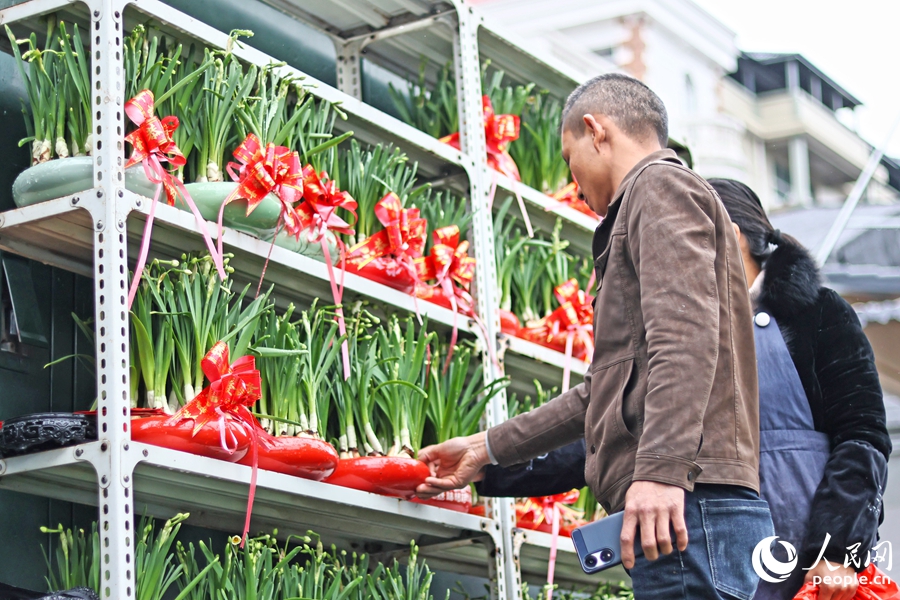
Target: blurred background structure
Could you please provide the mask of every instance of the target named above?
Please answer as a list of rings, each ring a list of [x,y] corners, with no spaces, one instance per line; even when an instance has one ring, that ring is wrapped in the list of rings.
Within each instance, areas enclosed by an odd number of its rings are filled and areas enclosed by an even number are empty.
[[[735,32],[690,0],[469,0],[529,47],[567,63],[585,79],[601,73],[622,72],[641,79],[660,95],[669,110],[671,139],[690,148],[696,170],[704,177],[729,177],[746,183],[758,193],[775,226],[796,237],[816,254],[874,148],[858,134],[856,109],[862,102],[827,75],[828,65],[814,65],[801,54],[745,52],[737,45]],[[894,446],[889,484],[884,496],[886,512],[881,538],[900,543],[900,288],[900,161],[884,156],[849,223],[822,267],[828,284],[853,303],[876,353]]]

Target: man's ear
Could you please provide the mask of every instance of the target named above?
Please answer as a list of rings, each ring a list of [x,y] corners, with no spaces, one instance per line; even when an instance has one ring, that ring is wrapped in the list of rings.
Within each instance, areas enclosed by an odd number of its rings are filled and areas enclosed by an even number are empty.
[[[596,150],[600,151],[600,145],[607,140],[607,131],[597,120],[592,114],[584,114],[583,118],[586,133],[591,134],[592,144]]]

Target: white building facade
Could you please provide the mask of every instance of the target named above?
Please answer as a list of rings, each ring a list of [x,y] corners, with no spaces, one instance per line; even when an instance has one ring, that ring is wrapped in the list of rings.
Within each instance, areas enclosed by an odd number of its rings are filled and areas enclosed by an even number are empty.
[[[757,191],[767,209],[839,205],[865,165],[871,147],[843,123],[853,123],[853,116],[842,114],[853,110],[860,102],[799,55],[765,55],[741,53],[736,44],[735,33],[690,0],[470,0],[496,23],[501,23],[536,50],[559,58],[586,77],[613,71],[627,73],[644,81],[662,98],[669,112],[671,138],[691,149],[695,169],[704,177],[727,177],[743,181]],[[882,166],[869,190],[867,201],[877,204],[896,200],[898,191],[890,186],[889,168]]]

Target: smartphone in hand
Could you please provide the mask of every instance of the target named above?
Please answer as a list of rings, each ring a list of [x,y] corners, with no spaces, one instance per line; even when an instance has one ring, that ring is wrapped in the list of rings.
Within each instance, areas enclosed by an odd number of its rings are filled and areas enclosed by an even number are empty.
[[[619,512],[573,530],[571,537],[583,571],[588,574],[596,573],[620,564],[622,560],[620,541],[624,512]],[[644,554],[639,542],[636,538],[635,547],[635,556]]]

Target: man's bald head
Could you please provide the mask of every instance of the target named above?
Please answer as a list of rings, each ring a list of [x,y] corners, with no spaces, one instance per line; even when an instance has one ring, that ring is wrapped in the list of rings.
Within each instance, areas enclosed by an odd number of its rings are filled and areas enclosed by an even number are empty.
[[[583,115],[588,114],[602,114],[607,116],[627,135],[634,140],[641,141],[656,135],[662,148],[666,148],[668,140],[668,119],[665,107],[660,98],[648,87],[637,79],[622,74],[606,74],[595,77],[583,84],[570,94],[563,109],[561,124],[561,131],[567,130],[580,137],[584,133]]]

